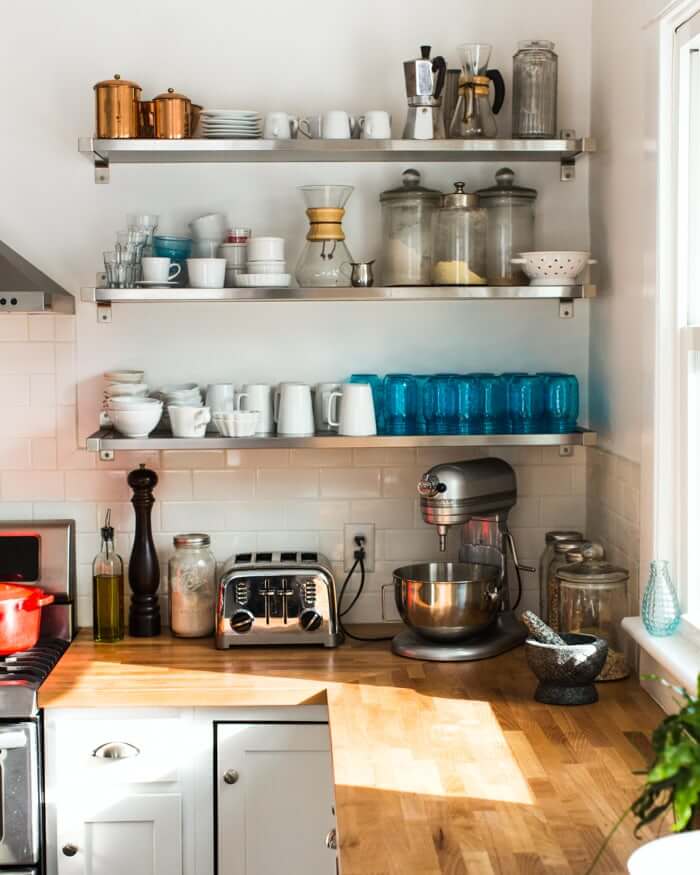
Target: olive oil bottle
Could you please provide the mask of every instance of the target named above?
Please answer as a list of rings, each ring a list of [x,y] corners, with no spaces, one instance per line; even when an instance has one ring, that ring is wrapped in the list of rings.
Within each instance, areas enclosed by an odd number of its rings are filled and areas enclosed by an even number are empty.
[[[101,549],[93,562],[93,637],[96,642],[111,643],[123,640],[125,627],[124,572],[123,559],[114,551],[114,530],[111,524],[111,509],[108,508],[104,525],[101,530]]]

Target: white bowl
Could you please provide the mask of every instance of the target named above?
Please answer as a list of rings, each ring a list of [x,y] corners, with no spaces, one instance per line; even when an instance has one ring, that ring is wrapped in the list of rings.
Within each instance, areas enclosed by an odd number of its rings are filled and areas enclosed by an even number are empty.
[[[118,370],[116,371],[112,371],[104,372],[103,376],[106,381],[117,383],[142,383],[144,375],[144,370]]]
[[[133,396],[146,395],[148,391],[148,385],[144,383],[110,383],[105,386],[104,393],[106,397]]]
[[[285,246],[285,239],[280,237],[250,237],[248,243],[248,260],[284,260],[285,256],[284,250]]]
[[[162,387],[159,392],[164,395],[170,395],[187,392],[199,391],[199,385],[196,383],[185,383],[181,384],[169,384]]]
[[[107,409],[140,409],[149,407],[157,404],[162,410],[163,403],[158,399],[146,397],[121,396],[109,399],[106,403]]]
[[[193,240],[216,239],[220,244],[225,239],[227,231],[227,220],[225,215],[220,213],[214,213],[205,215],[193,220],[189,225]]]
[[[246,272],[252,274],[282,274],[286,273],[286,261],[282,260],[280,261],[248,261]]]
[[[110,408],[109,413],[110,418],[115,428],[126,437],[137,438],[147,437],[158,424],[161,418],[162,406],[158,404],[144,406],[134,409],[128,409]]]
[[[288,288],[292,277],[289,273],[275,274],[262,274],[240,273],[235,278],[236,286],[247,288]]]
[[[574,285],[578,276],[584,269],[588,265],[596,263],[587,251],[533,251],[519,253],[519,257],[511,259],[513,264],[522,265],[523,271],[530,280],[530,284],[534,286]]]
[[[214,424],[221,435],[227,437],[251,437],[255,435],[259,414],[257,411],[236,411],[229,413],[218,413],[213,415]]]

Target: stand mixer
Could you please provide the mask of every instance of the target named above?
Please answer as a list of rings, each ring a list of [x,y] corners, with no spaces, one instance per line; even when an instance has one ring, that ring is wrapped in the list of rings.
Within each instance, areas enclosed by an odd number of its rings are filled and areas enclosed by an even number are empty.
[[[394,590],[398,610],[408,627],[392,641],[392,652],[412,658],[439,661],[465,661],[489,658],[524,643],[527,633],[513,613],[520,600],[520,594],[511,610],[508,583],[508,567],[510,558],[522,593],[521,571],[536,571],[519,563],[513,537],[508,527],[508,513],[516,503],[517,495],[515,473],[509,464],[497,457],[437,465],[424,474],[418,485],[423,520],[436,527],[441,552],[445,552],[448,529],[456,525],[462,527],[462,541],[459,552],[459,563],[434,563],[398,569],[394,573]]]

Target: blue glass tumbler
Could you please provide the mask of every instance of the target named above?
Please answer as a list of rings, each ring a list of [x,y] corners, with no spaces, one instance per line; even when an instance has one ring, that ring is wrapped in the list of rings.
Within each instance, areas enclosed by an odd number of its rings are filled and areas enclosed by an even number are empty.
[[[483,432],[484,402],[481,378],[476,375],[466,375],[455,378],[457,401],[456,432],[460,434],[479,434]]]
[[[518,434],[536,433],[541,431],[545,428],[544,415],[545,410],[544,377],[537,375],[514,376],[508,383],[508,413],[512,432]]]
[[[507,413],[507,382],[503,377],[492,374],[484,374],[480,373],[475,375],[480,380],[483,396],[483,434],[505,434],[509,432],[509,427]]]
[[[579,412],[579,387],[577,378],[570,374],[549,373],[538,375],[543,378],[545,399],[545,427],[548,432],[555,433],[569,433],[576,429]]]
[[[456,429],[457,402],[456,375],[448,374],[437,374],[429,378],[424,388],[424,412],[428,434],[444,434],[455,433]]]
[[[425,415],[425,389],[428,381],[431,375],[414,375],[416,382],[417,399],[416,422],[416,434],[427,434],[427,425]]]
[[[417,386],[415,378],[409,374],[387,374],[384,380],[384,404],[386,433],[395,435],[406,434],[412,434],[416,432],[417,395]]]
[[[371,385],[377,432],[377,434],[384,434],[384,391],[382,379],[376,374],[366,374],[352,374],[349,380],[352,383],[367,383]]]

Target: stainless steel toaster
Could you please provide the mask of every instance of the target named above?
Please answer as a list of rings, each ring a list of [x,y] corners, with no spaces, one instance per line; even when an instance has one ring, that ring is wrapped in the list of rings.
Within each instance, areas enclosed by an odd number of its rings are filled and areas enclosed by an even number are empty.
[[[338,622],[335,581],[328,559],[316,552],[281,552],[237,553],[225,563],[220,577],[217,602],[216,646],[220,649],[249,645],[268,645],[315,644],[334,648],[343,641]]]

